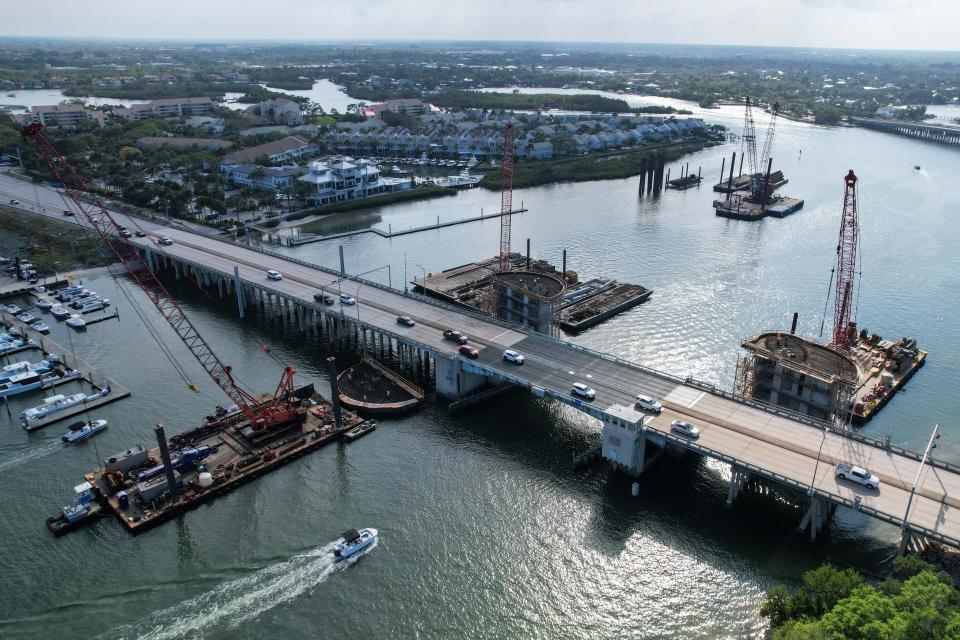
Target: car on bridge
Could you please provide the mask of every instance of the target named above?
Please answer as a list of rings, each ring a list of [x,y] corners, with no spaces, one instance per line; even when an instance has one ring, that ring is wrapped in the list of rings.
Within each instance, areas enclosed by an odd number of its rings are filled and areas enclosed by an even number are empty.
[[[594,400],[596,396],[596,393],[594,389],[583,383],[579,382],[572,383],[571,393],[589,400]]]
[[[355,298],[347,294],[341,294],[340,297],[341,304],[351,306],[349,305],[354,305],[358,302]]]
[[[147,234],[143,231],[138,229],[134,233],[135,236],[141,238],[146,237]]]
[[[459,353],[464,356],[471,359],[477,359],[479,356],[479,351],[475,348],[471,346],[467,345],[461,345],[458,350]]]
[[[635,403],[638,408],[658,414],[662,411],[662,405],[655,399],[649,396],[638,394],[635,399]]]
[[[466,344],[469,340],[467,336],[460,331],[448,329],[443,332],[443,339],[453,341],[458,344],[462,345]]]
[[[413,327],[417,323],[413,319],[408,316],[399,316],[396,320],[397,324],[409,327]]]
[[[74,216],[74,212],[70,210],[63,210],[63,215],[66,216]]]
[[[158,239],[158,243],[161,245],[165,246],[169,246],[173,244],[173,240],[167,237],[163,236]]]
[[[122,229],[120,232],[121,236],[125,238],[131,238],[133,234],[129,231],[126,229]]]
[[[13,205],[17,205],[21,204],[19,200],[15,199],[10,199],[9,204]]]
[[[517,365],[521,365],[525,362],[525,357],[520,353],[512,349],[508,349],[503,352],[503,360],[510,362]]]
[[[282,280],[283,278],[282,274],[275,270],[268,270],[266,273],[267,278],[271,280],[278,281]]]
[[[836,478],[842,480],[848,480],[862,485],[869,490],[874,490],[879,488],[880,481],[878,477],[864,468],[844,463],[841,463],[836,466]]]
[[[331,295],[324,292],[318,292],[313,295],[314,302],[321,302],[328,306],[335,304],[335,299]]]
[[[676,433],[682,435],[695,439],[699,437],[700,433],[699,429],[687,421],[675,420],[671,423],[671,431]]]

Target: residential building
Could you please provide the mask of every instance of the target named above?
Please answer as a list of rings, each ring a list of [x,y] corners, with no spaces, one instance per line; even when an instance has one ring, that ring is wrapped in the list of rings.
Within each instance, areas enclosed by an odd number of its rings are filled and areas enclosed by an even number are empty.
[[[300,105],[295,101],[284,98],[278,98],[264,101],[250,107],[245,111],[259,116],[279,125],[295,126],[304,124],[304,119],[300,109]]]
[[[287,136],[285,138],[234,152],[227,155],[221,160],[221,167],[229,165],[254,162],[265,156],[270,162],[283,162],[304,156],[318,151],[318,147],[302,136]]]
[[[186,117],[211,113],[217,104],[208,97],[194,97],[190,98],[176,98],[155,100],[147,103],[136,103],[127,108],[114,109],[114,117],[121,117],[130,120],[141,120],[148,117]]]
[[[384,111],[388,111],[396,113],[406,113],[410,115],[423,115],[431,112],[431,106],[418,99],[393,99],[380,103],[376,103],[360,109],[361,114],[371,117],[379,116]]]
[[[310,184],[315,190],[307,199],[314,204],[322,205],[362,198],[383,193],[408,190],[412,187],[410,178],[395,178],[381,176],[379,169],[373,162],[367,159],[354,160],[354,158],[343,156],[310,163],[308,173],[299,177],[299,181]]]
[[[231,165],[222,170],[225,177],[232,183],[238,186],[246,186],[254,188],[276,191],[293,186],[295,180],[307,170],[298,166],[266,167],[250,163]]]
[[[31,113],[29,119],[34,122],[38,122],[45,127],[58,126],[74,126],[82,122],[93,120],[102,121],[104,114],[87,109],[81,104],[57,104],[59,105],[39,106],[31,107]]]

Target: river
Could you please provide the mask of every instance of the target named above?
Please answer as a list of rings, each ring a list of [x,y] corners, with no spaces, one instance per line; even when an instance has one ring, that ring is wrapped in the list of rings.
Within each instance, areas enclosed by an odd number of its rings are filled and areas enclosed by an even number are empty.
[[[201,392],[188,392],[134,313],[115,281],[101,273],[83,281],[115,302],[122,318],[74,334],[58,323],[53,336],[133,390],[133,395],[92,415],[110,420],[109,430],[78,448],[58,446],[61,425],[28,436],[0,409],[0,555],[4,568],[0,636],[7,638],[241,638],[276,637],[665,638],[670,640],[761,638],[764,626],[758,612],[764,590],[826,560],[877,570],[893,553],[897,530],[839,510],[815,545],[794,531],[803,513],[792,494],[746,494],[725,508],[728,468],[693,457],[663,457],[640,479],[640,496],[630,497],[630,481],[597,468],[570,470],[570,457],[597,442],[597,425],[563,406],[519,393],[453,417],[433,407],[403,419],[383,421],[375,433],[349,446],[330,446],[135,539],[109,519],[58,540],[46,534],[44,524],[96,460],[136,442],[152,443],[152,423],[163,422],[171,433],[189,427],[223,399],[151,309],[146,311]],[[531,237],[534,256],[558,262],[563,248],[581,277],[612,276],[655,289],[650,301],[572,340],[662,369],[730,386],[740,340],[760,330],[787,327],[792,311],[800,311],[800,331],[817,336],[835,250],[845,173],[852,168],[860,175],[862,283],[857,312],[859,324],[888,337],[913,336],[931,353],[928,364],[864,431],[919,449],[936,421],[944,430],[937,456],[960,461],[957,396],[960,343],[952,313],[957,309],[959,157],[954,149],[856,128],[826,128],[782,120],[778,125],[774,164],[791,180],[782,192],[806,199],[805,209],[785,219],[746,223],[717,218],[709,207],[722,160],[736,147],[724,145],[688,156],[692,170],[702,166],[706,182],[699,188],[638,199],[636,178],[519,189],[513,199],[530,210],[513,218],[515,248]],[[257,342],[324,389],[323,353],[315,346],[249,318],[243,322],[180,282],[172,286],[197,326],[244,382],[265,391],[279,379],[279,367]],[[498,250],[499,224],[496,220],[386,240],[367,234],[343,241],[348,272],[391,266],[369,276],[400,287],[405,263],[408,277],[491,256]],[[372,223],[393,229],[492,210],[500,204],[495,192],[471,190],[449,198],[395,205],[364,215]],[[343,571],[330,566],[324,547],[350,526],[375,526],[382,532],[378,547]],[[336,242],[286,249],[296,257],[336,266]],[[12,415],[39,401],[32,396],[10,402]]]

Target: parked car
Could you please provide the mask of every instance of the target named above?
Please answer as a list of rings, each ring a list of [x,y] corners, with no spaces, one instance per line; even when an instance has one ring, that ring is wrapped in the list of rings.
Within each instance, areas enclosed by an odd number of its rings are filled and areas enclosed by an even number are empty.
[[[404,326],[411,327],[415,326],[416,322],[411,318],[407,316],[399,316],[396,320],[397,323]]]
[[[471,346],[467,345],[461,345],[458,350],[459,353],[471,359],[477,359],[479,356],[479,351],[475,348]]]
[[[638,394],[636,397],[636,406],[641,409],[653,412],[659,414],[662,410],[662,405],[655,399],[646,395]]]
[[[696,439],[699,437],[700,433],[699,429],[687,421],[675,420],[671,424],[671,431],[691,438]]]
[[[169,238],[164,236],[159,238],[158,241],[159,244],[164,246],[168,246],[173,244],[173,240]]]
[[[844,463],[841,463],[836,466],[836,477],[841,480],[848,480],[862,485],[869,490],[878,489],[880,482],[879,478],[864,468]]]
[[[579,382],[574,382],[571,389],[572,394],[582,397],[589,400],[594,400],[596,396],[596,393],[594,389],[583,383]]]
[[[522,365],[525,360],[524,356],[518,352],[514,350],[508,349],[503,352],[503,360],[513,363],[517,365]]]
[[[443,333],[443,338],[447,340],[453,341],[457,343],[462,345],[468,343],[468,337],[460,331],[447,329]]]
[[[358,302],[355,298],[347,294],[341,294],[340,297],[341,304],[348,305],[354,305]]]
[[[334,298],[330,295],[323,292],[318,292],[313,295],[315,302],[321,302],[328,306],[334,304],[335,302]]]
[[[280,272],[274,270],[270,270],[266,272],[267,278],[271,280],[278,281],[282,280],[284,278]]]

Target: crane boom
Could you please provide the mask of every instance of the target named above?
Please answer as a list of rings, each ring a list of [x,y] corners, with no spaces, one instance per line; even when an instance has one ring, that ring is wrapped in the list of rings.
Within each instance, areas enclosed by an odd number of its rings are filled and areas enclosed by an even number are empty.
[[[512,123],[507,123],[504,132],[503,153],[501,167],[501,236],[500,241],[499,264],[500,271],[508,271],[510,266],[511,225],[514,161],[514,128]]]
[[[745,113],[743,137],[743,151],[746,155],[748,160],[748,170],[751,176],[756,176],[757,173],[763,169],[758,166],[755,126],[752,111],[751,102],[749,97],[745,97]]]
[[[771,118],[766,132],[763,146],[759,161],[759,168],[761,171],[766,169],[772,150],[772,146],[775,130],[775,126],[780,107],[779,102],[774,102],[771,108]]]
[[[223,363],[193,325],[130,240],[123,235],[120,228],[96,194],[88,190],[85,181],[42,132],[43,126],[32,122],[21,129],[22,136],[32,141],[50,169],[80,213],[90,224],[125,267],[130,276],[144,292],[211,378],[244,413],[255,428],[265,428],[290,419],[293,410],[286,401],[292,389],[294,368],[286,367],[273,401],[262,403],[250,392],[242,388],[232,376],[231,367]]]
[[[858,179],[850,169],[845,179],[844,202],[837,251],[837,271],[835,295],[835,307],[833,341],[835,348],[844,351],[848,351],[851,343],[851,310],[856,269],[858,236],[857,195],[856,183]]]

